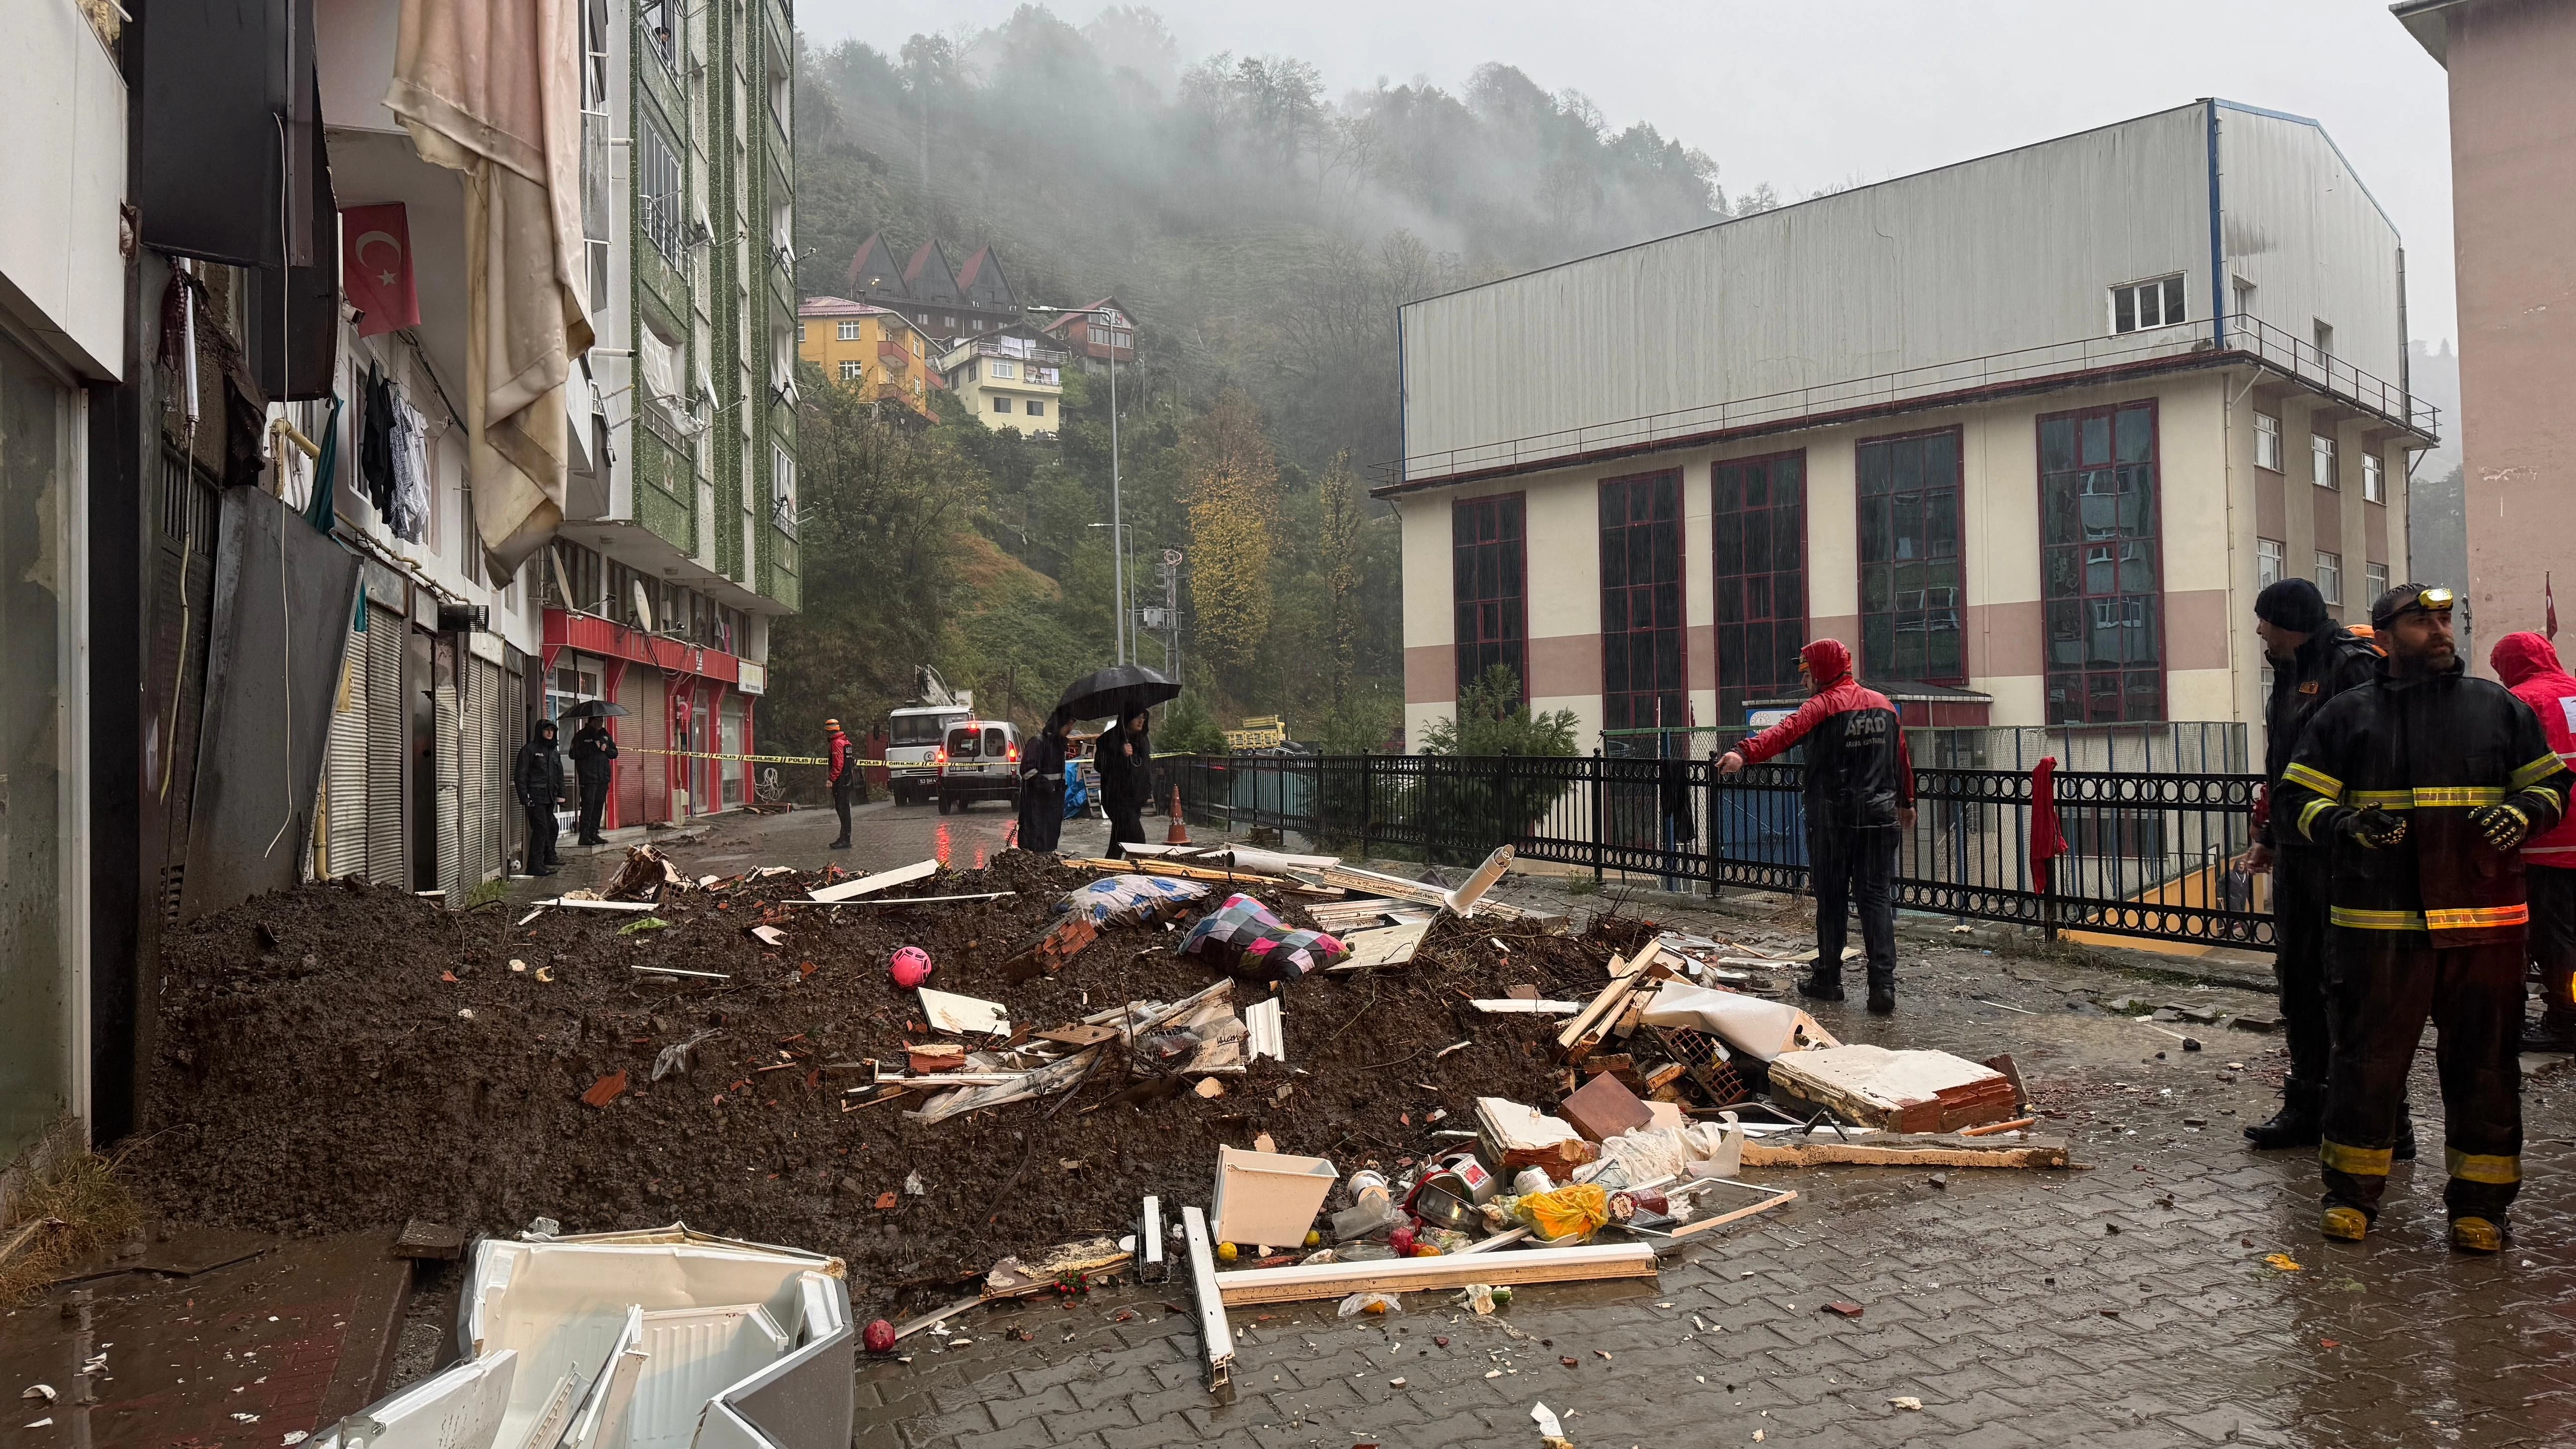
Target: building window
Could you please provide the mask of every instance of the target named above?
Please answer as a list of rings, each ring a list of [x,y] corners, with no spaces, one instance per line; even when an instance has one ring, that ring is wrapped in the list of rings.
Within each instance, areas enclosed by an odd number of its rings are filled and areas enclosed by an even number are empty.
[[[806,324],[801,321],[796,324],[796,340],[801,346],[807,339]]]
[[[796,536],[799,519],[795,458],[783,445],[773,443],[771,506],[773,524],[790,537]],[[726,629],[725,647],[731,648],[731,631]]]
[[[1523,701],[1531,697],[1526,656],[1525,543],[1521,494],[1456,502],[1452,510],[1452,577],[1456,687],[1462,693],[1493,667],[1509,668],[1518,681]]]
[[[2390,588],[2390,569],[2386,563],[2373,562],[2365,565],[2365,579],[2367,592],[2364,604],[2371,605]]]
[[[2361,456],[2363,495],[2366,502],[2386,504],[2383,459],[2376,452],[2366,452]]]
[[[864,365],[858,360],[844,360],[839,363],[839,379],[844,382],[855,382],[861,379]]]
[[[1025,401],[1025,410],[1028,415],[1035,417],[1045,416],[1045,404],[1043,400],[1032,398]]]
[[[2313,323],[2313,347],[2320,365],[2330,361],[2334,355],[2335,330],[2331,324],[2316,319]]]
[[[2284,469],[2283,437],[2281,420],[2276,416],[2257,412],[2255,416],[2255,459],[2257,466],[2278,472]]]
[[[841,341],[860,341],[862,324],[855,320],[843,320],[837,324],[837,339]]]
[[[638,176],[637,181],[643,232],[667,261],[676,266],[684,262],[681,238],[682,189],[679,163],[675,151],[653,124],[638,126],[636,142]]]
[[[2256,285],[2240,277],[2232,279],[2232,288],[2235,312],[2241,318],[2250,318],[2254,312],[2257,290]]]
[[[1804,543],[1804,454],[1795,453],[1766,458],[1721,462],[1714,467],[1712,534],[1718,698],[1716,724],[1722,727],[1743,723],[1750,700],[1778,698],[1798,692],[1798,655],[1806,639],[1806,602],[1803,584]]]
[[[2343,601],[2341,590],[2341,559],[2339,554],[2320,551],[2315,554],[2315,583],[2324,602],[2331,606],[2340,606]]]
[[[992,400],[992,411],[997,414],[1007,414],[1012,411],[1010,398],[1002,396],[994,396]]]
[[[2182,275],[2177,275],[2114,287],[2111,291],[2112,332],[2120,334],[2176,324],[2185,320]]]
[[[2312,482],[2316,487],[2333,490],[2339,487],[2336,465],[2336,441],[2332,436],[2312,433]]]
[[[666,67],[675,66],[676,41],[672,24],[672,0],[640,0],[638,12],[650,50],[657,55]]]
[[[989,376],[995,379],[1017,379],[1017,363],[999,358],[989,361]]]
[[[2257,538],[2257,589],[2279,582],[2284,575],[2285,546],[2282,542],[2264,538]]]
[[[1599,490],[1599,542],[1602,601],[1604,728],[1610,730],[1677,728],[1687,724],[1683,661],[1684,638],[1681,488],[1678,470],[1602,481]]]
[[[1963,599],[1960,550],[1959,433],[1955,431],[1865,441],[1858,446],[1862,668],[1863,680],[1965,684],[1961,618]]]
[[[2156,410],[2152,403],[2042,417],[2040,435],[2043,594],[2047,632],[2047,723],[2070,724],[2157,720],[2163,718]]]

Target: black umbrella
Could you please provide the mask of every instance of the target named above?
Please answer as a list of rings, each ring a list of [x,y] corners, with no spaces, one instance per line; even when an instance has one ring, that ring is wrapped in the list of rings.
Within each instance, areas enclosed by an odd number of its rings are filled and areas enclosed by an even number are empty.
[[[1055,710],[1073,719],[1123,718],[1128,713],[1173,700],[1181,691],[1181,686],[1142,664],[1127,664],[1101,670],[1077,679],[1066,688]]]
[[[575,719],[589,717],[616,717],[629,715],[630,711],[623,706],[607,700],[590,700],[581,702],[563,711],[560,717],[564,719]]]

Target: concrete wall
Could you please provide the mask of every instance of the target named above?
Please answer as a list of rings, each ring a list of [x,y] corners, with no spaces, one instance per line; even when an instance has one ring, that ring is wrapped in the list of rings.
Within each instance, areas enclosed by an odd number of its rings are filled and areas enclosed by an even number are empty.
[[[2507,632],[2543,628],[2543,576],[2562,563],[2576,562],[2567,545],[2576,534],[2576,495],[2568,487],[2576,444],[2576,84],[2576,8],[2553,0],[2484,0],[2446,10],[2450,91],[2468,551],[2480,653],[2473,666],[2486,674],[2484,649]]]
[[[2253,371],[2215,369],[2138,384],[2098,386],[1790,434],[1402,496],[1408,739],[1451,712],[1455,698],[1450,550],[1450,511],[1457,500],[1518,492],[1526,498],[1528,682],[1534,709],[1573,709],[1588,738],[1601,728],[1601,641],[1596,499],[1599,479],[1674,466],[1682,470],[1689,699],[1700,724],[1716,722],[1710,534],[1712,465],[1720,461],[1803,449],[1806,460],[1808,635],[1858,641],[1860,607],[1857,556],[1856,444],[1870,438],[1956,426],[1961,430],[1965,628],[1971,687],[1992,694],[1994,724],[2040,724],[2046,716],[2036,420],[2047,414],[2153,399],[2158,413],[2166,717],[2185,721],[2253,721],[2262,717],[2261,654],[2252,629],[2258,528],[2264,493],[2298,504],[2284,531],[2300,575],[2319,535],[2316,493],[2325,496],[2329,527],[2354,541],[2348,600],[2358,591],[2363,540],[2377,540],[2381,558],[2403,559],[2403,452],[2390,455],[2391,507],[2361,502],[2356,458],[2372,434],[2351,418],[2330,424],[2344,441],[2351,481],[2337,494],[2315,489],[2304,474],[2308,395],[2272,400],[2301,440],[2297,485],[2253,465]]]
[[[122,376],[124,305],[119,206],[125,195],[127,93],[116,63],[71,0],[30,0],[13,8],[9,43],[0,49],[0,137],[8,137],[5,181],[0,181],[0,319],[14,324],[56,365],[93,381],[114,381]]]

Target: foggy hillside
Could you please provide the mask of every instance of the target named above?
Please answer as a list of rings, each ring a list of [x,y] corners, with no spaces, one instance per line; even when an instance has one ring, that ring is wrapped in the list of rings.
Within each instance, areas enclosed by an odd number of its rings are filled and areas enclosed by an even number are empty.
[[[1345,449],[1364,467],[1396,455],[1394,307],[1405,300],[1769,207],[1768,187],[1730,199],[1712,158],[1643,124],[1615,130],[1590,101],[1500,64],[1480,67],[1457,94],[1420,82],[1326,96],[1316,66],[1291,56],[1181,56],[1158,16],[1143,7],[1110,7],[1080,27],[1032,5],[988,32],[912,38],[893,56],[854,41],[808,56],[798,102],[800,280],[807,293],[838,292],[856,244],[881,228],[902,256],[934,233],[958,252],[993,243],[1024,301],[1076,306],[1113,292],[1135,309],[1145,330],[1146,365],[1199,405],[1226,381],[1244,387],[1264,409],[1285,459],[1314,469]]]

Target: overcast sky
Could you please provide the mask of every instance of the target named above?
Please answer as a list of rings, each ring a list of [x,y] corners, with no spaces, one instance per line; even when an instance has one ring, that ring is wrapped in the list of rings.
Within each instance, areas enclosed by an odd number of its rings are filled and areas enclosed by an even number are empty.
[[[1584,91],[1616,126],[1642,120],[1714,157],[1730,192],[1768,181],[1788,200],[1832,184],[1877,181],[2215,95],[2320,120],[2406,239],[2411,330],[2428,341],[2455,337],[2445,75],[2377,0],[1916,0],[1639,3],[1635,0],[1314,0],[1259,6],[1236,0],[1161,0],[1153,5],[1179,40],[1185,64],[1217,51],[1298,56],[1320,65],[1332,92],[1420,78],[1452,90],[1486,60],[1515,64],[1545,88]],[[797,18],[811,39],[827,44],[852,36],[891,51],[911,34],[996,24],[1020,0],[806,0]],[[1092,0],[1061,0],[1048,8],[1078,26],[1102,8]]]

